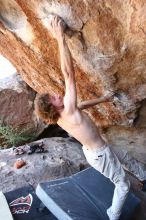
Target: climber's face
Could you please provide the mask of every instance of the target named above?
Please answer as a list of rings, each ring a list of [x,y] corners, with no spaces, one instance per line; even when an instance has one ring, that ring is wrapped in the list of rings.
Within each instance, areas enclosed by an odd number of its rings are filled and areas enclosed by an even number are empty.
[[[58,109],[63,108],[63,97],[59,95],[55,94],[49,96],[49,100],[52,104],[54,106]]]

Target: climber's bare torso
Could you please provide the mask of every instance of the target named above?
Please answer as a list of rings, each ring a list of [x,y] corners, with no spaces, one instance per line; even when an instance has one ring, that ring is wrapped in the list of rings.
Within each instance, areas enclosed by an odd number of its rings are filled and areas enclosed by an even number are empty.
[[[58,125],[68,132],[71,135],[79,141],[80,143],[88,148],[92,149],[94,148],[101,147],[104,145],[104,141],[101,137],[97,128],[90,118],[89,117],[85,112],[77,108],[75,110],[72,114],[67,113],[65,107],[61,114],[61,116],[58,121]]]

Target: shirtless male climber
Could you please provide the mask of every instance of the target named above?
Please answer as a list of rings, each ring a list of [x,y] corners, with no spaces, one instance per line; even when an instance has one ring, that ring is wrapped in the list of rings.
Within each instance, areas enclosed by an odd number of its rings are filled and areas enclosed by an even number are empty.
[[[77,93],[76,88],[74,71],[72,59],[69,49],[65,40],[64,27],[64,23],[60,17],[53,15],[51,22],[51,30],[53,37],[57,40],[60,53],[61,67],[62,72],[65,80],[65,95],[64,97],[54,94],[45,94],[37,95],[35,102],[35,110],[37,115],[44,121],[49,124],[57,124],[65,130],[71,135],[79,141],[83,146],[83,151],[86,158],[90,165],[112,181],[115,185],[114,196],[113,194],[112,205],[107,210],[107,214],[110,220],[118,220],[120,216],[122,209],[124,203],[128,193],[130,185],[129,181],[128,181],[124,170],[122,164],[131,172],[141,181],[146,180],[146,171],[143,170],[139,163],[123,151],[119,152],[115,154],[109,145],[105,141],[101,136],[97,128],[93,122],[89,117],[83,110],[87,108],[91,107],[103,102],[109,101],[110,97],[107,96],[92,100],[84,101],[77,106]]]

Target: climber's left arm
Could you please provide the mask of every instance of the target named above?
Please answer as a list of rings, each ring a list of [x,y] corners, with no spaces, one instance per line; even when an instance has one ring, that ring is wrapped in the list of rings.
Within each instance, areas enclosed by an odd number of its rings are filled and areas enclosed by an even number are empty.
[[[96,105],[104,102],[108,102],[112,101],[113,96],[113,92],[112,94],[109,94],[105,96],[98,98],[94,99],[81,102],[78,106],[78,108],[82,110],[85,109],[92,107]]]

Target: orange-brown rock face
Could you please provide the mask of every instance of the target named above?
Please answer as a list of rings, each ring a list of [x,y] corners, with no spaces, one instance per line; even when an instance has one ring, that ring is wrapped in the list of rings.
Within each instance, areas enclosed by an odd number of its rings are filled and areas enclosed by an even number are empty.
[[[55,13],[64,19],[70,30],[66,35],[67,42],[71,51],[74,61],[76,76],[78,95],[78,101],[82,100],[99,97],[112,90],[116,92],[117,96],[113,102],[101,104],[88,111],[97,124],[103,126],[107,126],[116,124],[131,125],[137,114],[137,110],[141,101],[146,98],[146,1],[144,0],[83,0],[25,0],[0,0],[0,53],[10,60],[27,83],[35,90],[40,93],[45,92],[50,92],[63,93],[64,81],[60,69],[58,58],[58,50],[56,42],[49,33],[48,24],[48,17],[50,13]]]

